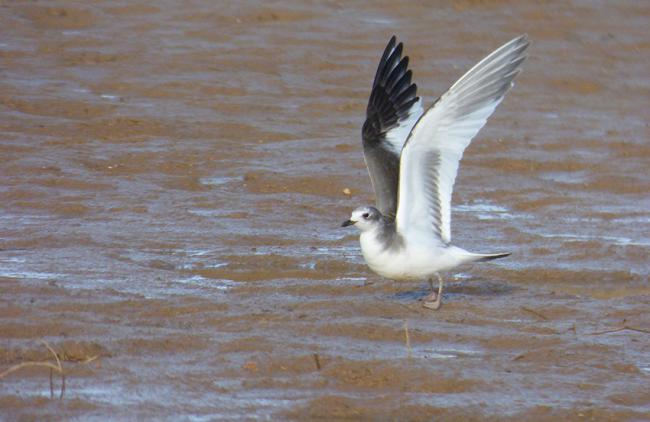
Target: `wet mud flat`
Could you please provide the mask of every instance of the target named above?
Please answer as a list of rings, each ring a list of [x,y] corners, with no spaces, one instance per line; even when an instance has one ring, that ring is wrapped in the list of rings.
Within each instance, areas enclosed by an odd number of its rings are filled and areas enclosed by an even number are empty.
[[[650,45],[647,35],[650,7],[641,1],[548,3],[493,1],[456,1],[427,6],[391,1],[362,5],[251,1],[229,5],[128,2],[0,3],[0,372],[25,362],[56,362],[46,344],[55,351],[66,378],[61,400],[61,374],[53,371],[51,399],[49,368],[29,366],[0,377],[0,420],[78,419],[299,420],[644,420],[650,417],[649,263],[650,239],[650,152],[648,118]],[[373,201],[358,139],[371,79],[384,44],[394,32],[404,43],[419,91],[428,105],[471,65],[505,41],[525,31],[533,41],[529,59],[513,90],[464,155],[453,199],[452,234],[457,245],[478,251],[508,250],[514,253],[507,260],[465,267],[447,275],[446,301],[439,312],[424,310],[418,300],[427,293],[427,282],[395,283],[372,274],[361,260],[356,233],[338,227],[354,207]]]

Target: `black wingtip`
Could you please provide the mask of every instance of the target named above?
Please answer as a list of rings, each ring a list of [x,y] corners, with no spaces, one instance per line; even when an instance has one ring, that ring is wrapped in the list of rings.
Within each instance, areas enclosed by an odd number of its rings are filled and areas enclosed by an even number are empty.
[[[381,142],[383,135],[401,121],[409,116],[413,105],[418,102],[417,91],[417,85],[412,82],[412,72],[409,68],[409,56],[402,57],[403,43],[397,43],[397,38],[393,34],[383,53],[376,71],[368,104],[366,120],[362,129],[364,144]]]
[[[395,35],[393,35],[386,46],[381,57],[378,68],[373,81],[373,87],[375,87],[377,83],[383,72],[383,70],[387,63],[391,54],[392,54],[395,49],[396,39]]]
[[[481,262],[489,261],[497,259],[506,257],[511,255],[511,253],[498,253],[494,254],[487,254],[481,257],[479,260]]]

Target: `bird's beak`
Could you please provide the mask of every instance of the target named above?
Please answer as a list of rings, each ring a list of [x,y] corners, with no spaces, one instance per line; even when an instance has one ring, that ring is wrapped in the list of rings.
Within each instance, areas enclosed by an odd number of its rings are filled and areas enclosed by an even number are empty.
[[[357,222],[356,221],[350,220],[346,220],[346,221],[342,223],[341,227],[346,227],[348,226],[353,225]]]

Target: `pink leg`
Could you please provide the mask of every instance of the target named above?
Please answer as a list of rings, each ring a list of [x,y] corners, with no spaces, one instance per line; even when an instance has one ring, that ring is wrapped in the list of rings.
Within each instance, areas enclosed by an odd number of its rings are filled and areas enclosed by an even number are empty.
[[[437,292],[433,289],[433,283],[431,279],[428,280],[432,288],[432,292],[428,295],[423,298],[423,306],[429,309],[438,310],[441,305],[442,293],[443,285],[443,281],[439,274],[435,273],[439,280],[439,284]]]
[[[429,294],[422,298],[422,299],[425,303],[427,302],[431,302],[436,301],[438,296],[438,292],[436,290],[432,290]]]

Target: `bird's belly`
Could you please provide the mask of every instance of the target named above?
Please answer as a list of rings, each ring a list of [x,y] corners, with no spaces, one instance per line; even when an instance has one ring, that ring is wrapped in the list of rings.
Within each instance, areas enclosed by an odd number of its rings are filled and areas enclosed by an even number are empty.
[[[396,280],[403,280],[421,278],[426,277],[426,273],[418,266],[413,265],[410,259],[407,259],[402,255],[395,253],[386,253],[378,256],[369,257],[364,255],[366,261],[371,270],[384,277]]]
[[[456,260],[446,252],[446,249],[437,244],[433,244],[428,247],[423,247],[421,245],[416,249],[406,247],[393,249],[389,248],[383,249],[372,242],[364,242],[362,238],[361,243],[361,247],[364,258],[369,267],[375,272],[384,277],[397,280],[410,279],[420,279],[433,276],[437,272],[447,270],[456,266],[457,264]]]

